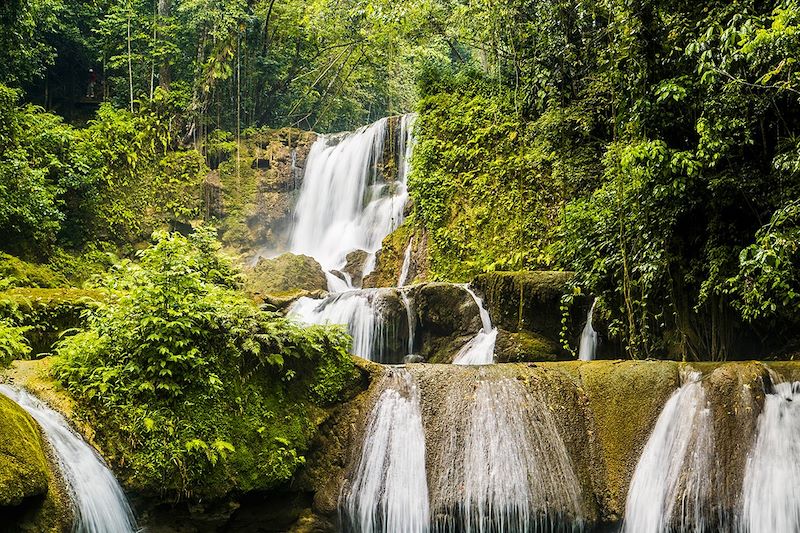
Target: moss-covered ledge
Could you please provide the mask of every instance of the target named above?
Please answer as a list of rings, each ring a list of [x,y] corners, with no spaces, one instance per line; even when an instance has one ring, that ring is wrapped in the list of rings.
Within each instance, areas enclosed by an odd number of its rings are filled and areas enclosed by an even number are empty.
[[[35,421],[13,401],[0,394],[0,523],[4,531],[52,532],[69,531],[71,522],[71,509],[69,500],[61,485],[55,466],[48,459],[49,450]]]

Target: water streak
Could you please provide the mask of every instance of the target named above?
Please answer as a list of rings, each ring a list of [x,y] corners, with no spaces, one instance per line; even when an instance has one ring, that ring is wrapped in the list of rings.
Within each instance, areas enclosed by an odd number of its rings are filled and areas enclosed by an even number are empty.
[[[699,372],[690,372],[681,387],[669,398],[659,417],[637,465],[629,488],[624,517],[623,533],[657,533],[671,531],[685,531],[702,532],[711,530],[714,491],[714,478],[716,467],[712,418]]]
[[[766,395],[763,410],[759,417],[756,442],[748,458],[744,480],[741,531],[745,533],[792,533],[800,530],[800,383],[775,383],[773,392]]]
[[[407,352],[408,346],[413,342],[413,338],[407,338],[412,331],[405,323],[411,312],[406,306],[408,301],[397,296],[395,289],[362,289],[334,294],[320,300],[304,297],[297,300],[290,308],[288,315],[308,324],[334,324],[345,325],[353,340],[351,352],[360,357],[380,363],[400,363]],[[406,308],[399,309],[400,305]]]
[[[594,360],[596,355],[596,350],[598,342],[598,333],[593,329],[592,322],[593,314],[596,302],[596,299],[592,304],[587,314],[587,320],[580,339],[579,354],[579,360],[588,361]]]
[[[406,248],[404,253],[404,257],[397,285],[399,287],[404,287],[409,280],[409,275],[413,242],[413,238],[412,238]]]
[[[121,487],[98,453],[77,434],[70,427],[62,416],[25,391],[12,388],[6,385],[0,385],[0,392],[14,401],[30,414],[41,427],[58,460],[58,465],[68,486],[75,509],[75,523],[74,532],[79,533],[120,533],[133,532],[137,530],[136,522],[129,504]]]
[[[464,365],[481,365],[492,364],[494,361],[494,350],[498,332],[496,328],[492,327],[491,319],[488,311],[484,306],[482,301],[468,286],[464,285],[464,289],[473,299],[478,307],[482,325],[481,330],[468,342],[459,351],[453,360],[453,364]]]
[[[422,424],[419,393],[413,377],[404,369],[391,369],[381,384],[383,389],[370,415],[359,461],[351,484],[344,487],[340,500],[340,509],[346,529],[356,532],[373,533],[423,533],[429,530],[430,517],[425,464],[425,438]]]

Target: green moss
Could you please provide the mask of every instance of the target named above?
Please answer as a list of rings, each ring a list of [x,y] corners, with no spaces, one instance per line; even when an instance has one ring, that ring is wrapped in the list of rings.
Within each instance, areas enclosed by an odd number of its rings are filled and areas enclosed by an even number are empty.
[[[495,349],[496,362],[501,363],[532,361],[552,361],[557,360],[561,352],[560,346],[556,341],[531,332],[521,331],[512,333],[499,331]]]
[[[261,259],[255,267],[246,272],[246,285],[249,292],[262,298],[266,295],[279,296],[289,296],[294,295],[301,291],[325,291],[327,287],[327,279],[319,263],[313,258],[308,256],[287,253],[273,259]]]
[[[37,265],[25,262],[20,259],[5,253],[0,253],[0,290],[16,287],[31,287],[48,288],[59,287],[67,285],[67,280],[63,275],[43,265]]]
[[[580,366],[581,380],[589,402],[589,409],[593,414],[598,447],[607,478],[607,482],[600,496],[612,517],[620,518],[624,508],[628,485],[642,450],[668,397],[675,391],[679,384],[677,363],[656,361],[595,361]]]
[[[374,271],[364,278],[364,287],[393,287],[397,285],[397,281],[401,272],[406,248],[413,239],[412,252],[412,258],[415,268],[406,284],[418,283],[426,281],[428,268],[427,261],[426,236],[423,228],[416,223],[413,216],[407,218],[401,226],[384,238],[376,259],[376,265]]]
[[[28,328],[25,335],[32,349],[32,354],[36,355],[49,352],[53,344],[58,341],[66,331],[82,327],[85,322],[84,312],[96,308],[109,299],[109,293],[105,291],[70,288],[16,288],[0,293],[0,317],[8,318],[16,325]]]
[[[65,531],[68,520],[69,510],[67,499],[60,488],[56,477],[48,461],[43,440],[38,427],[31,417],[12,401],[0,394],[0,508],[6,507],[9,515],[14,524],[3,523],[3,527],[11,525],[10,530],[33,531]]]

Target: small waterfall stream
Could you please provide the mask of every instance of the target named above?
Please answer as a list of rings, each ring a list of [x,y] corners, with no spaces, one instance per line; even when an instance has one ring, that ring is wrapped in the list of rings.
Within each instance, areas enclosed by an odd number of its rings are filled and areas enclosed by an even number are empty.
[[[79,533],[123,533],[137,531],[137,525],[129,504],[121,487],[98,453],[73,430],[62,416],[28,393],[5,385],[0,385],[0,392],[14,401],[30,414],[41,427],[57,458],[59,467],[68,486],[75,510],[75,522],[74,532]]]
[[[715,460],[713,427],[710,410],[699,372],[689,372],[684,378],[684,383],[668,400],[658,418],[655,426],[638,462],[629,488],[624,517],[622,533],[658,533],[670,531],[710,531],[713,526],[709,518],[712,514],[711,502],[714,495]]]
[[[790,533],[800,531],[800,383],[776,383],[772,392],[766,395],[763,410],[758,419],[757,439],[748,458],[743,487],[741,533]]]
[[[413,243],[413,238],[412,238],[406,248],[404,253],[404,257],[403,262],[401,266],[401,271],[398,279],[397,286],[402,287],[406,285],[409,280],[410,266],[411,262],[411,258]]]
[[[458,353],[454,359],[452,364],[465,365],[475,365],[492,364],[494,361],[494,350],[498,332],[496,328],[492,327],[491,319],[488,311],[484,306],[482,301],[466,284],[464,288],[473,299],[478,307],[481,319],[482,327],[475,337],[468,342]]]
[[[430,519],[425,462],[425,438],[422,425],[419,392],[412,376],[405,369],[389,369],[381,384],[382,391],[373,408],[365,432],[361,454],[352,483],[344,488],[340,499],[341,519],[348,531],[368,533],[423,533],[428,531]]]
[[[592,323],[593,315],[596,303],[596,299],[592,304],[587,314],[587,320],[581,334],[579,349],[579,360],[590,361],[595,359],[598,341],[598,334],[593,328]]]

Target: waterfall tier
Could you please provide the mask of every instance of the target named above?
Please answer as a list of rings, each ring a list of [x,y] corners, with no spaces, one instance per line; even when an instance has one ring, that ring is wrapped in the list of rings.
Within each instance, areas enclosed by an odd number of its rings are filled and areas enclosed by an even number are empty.
[[[0,392],[14,401],[29,413],[39,425],[51,446],[59,468],[68,487],[75,511],[75,524],[74,531],[78,533],[104,533],[108,532],[123,533],[137,531],[136,521],[122,489],[117,481],[98,453],[73,430],[62,416],[28,393],[5,385],[0,385]]]

